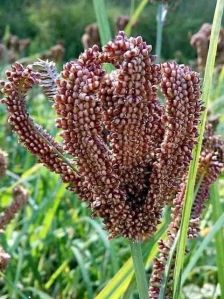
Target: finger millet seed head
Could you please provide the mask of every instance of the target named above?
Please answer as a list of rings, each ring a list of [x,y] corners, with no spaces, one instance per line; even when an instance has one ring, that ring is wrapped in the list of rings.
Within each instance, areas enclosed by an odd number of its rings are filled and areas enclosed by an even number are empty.
[[[34,84],[40,84],[40,74],[17,63],[7,73],[8,81],[3,83],[3,91],[6,96],[4,102],[8,106],[9,119],[13,129],[19,136],[21,142],[44,164],[51,170],[61,175],[63,181],[68,183],[70,190],[76,191],[82,199],[88,203],[94,215],[102,217],[110,237],[121,236],[135,240],[142,240],[152,235],[156,230],[164,206],[171,203],[180,193],[191,158],[192,148],[196,142],[197,130],[201,109],[199,81],[198,74],[187,67],[173,62],[160,65],[154,62],[154,56],[150,54],[152,48],[145,43],[140,36],[128,38],[123,32],[119,32],[115,39],[103,47],[101,52],[97,46],[88,49],[76,60],[66,63],[56,82],[54,105],[57,115],[56,125],[61,131],[64,144],[57,144],[50,135],[33,121],[26,111],[25,100],[27,92]],[[114,64],[115,70],[108,74],[103,69],[104,62]],[[165,105],[160,102],[157,93],[158,88],[165,95]],[[63,158],[64,154],[70,156],[69,164]]]

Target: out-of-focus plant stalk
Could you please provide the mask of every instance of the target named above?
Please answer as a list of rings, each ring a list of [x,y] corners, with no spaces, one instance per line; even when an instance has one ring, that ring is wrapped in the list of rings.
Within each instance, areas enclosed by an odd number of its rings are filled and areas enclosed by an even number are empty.
[[[218,278],[220,286],[221,294],[221,298],[224,298],[224,280],[223,282],[224,274],[224,239],[223,230],[219,230],[215,236],[216,257],[218,272]],[[210,190],[210,195],[212,207],[212,213],[213,223],[217,223],[216,222],[222,214],[223,212],[222,206],[220,200],[218,186],[218,182],[217,182],[212,185],[212,186]]]
[[[135,7],[135,0],[131,0],[130,11],[130,15],[129,13],[130,19],[134,13]]]
[[[162,43],[163,28],[167,13],[168,6],[166,5],[168,4],[158,4],[157,11],[156,19],[157,23],[157,27],[156,44],[156,59],[158,63],[159,63],[161,55]]]
[[[135,23],[136,23],[144,9],[148,2],[148,0],[142,0],[135,10],[133,14],[132,14],[129,22],[125,28],[125,30],[124,30],[128,36],[129,34],[130,36],[132,28]]]
[[[112,40],[112,35],[109,23],[109,21],[106,9],[105,1],[103,0],[93,0],[93,2],[97,23],[99,29],[101,45],[105,45],[108,41]],[[112,65],[108,64],[105,64],[104,68],[108,73],[112,71],[113,69]]]
[[[104,0],[93,0],[94,8],[96,16],[98,26],[100,35],[101,43],[103,45],[107,43],[108,41],[112,39],[112,36],[110,28],[105,4]]]

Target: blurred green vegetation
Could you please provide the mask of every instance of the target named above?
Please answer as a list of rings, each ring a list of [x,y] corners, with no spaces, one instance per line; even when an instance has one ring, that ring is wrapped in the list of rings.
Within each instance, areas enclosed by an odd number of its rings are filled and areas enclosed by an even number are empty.
[[[81,37],[84,31],[85,26],[96,21],[92,1],[88,0],[34,0],[0,0],[0,38],[3,38],[7,26],[9,26],[10,32],[21,38],[31,38],[31,44],[28,50],[27,55],[38,53],[47,49],[59,41],[63,41],[66,51],[65,56],[65,60],[77,57],[82,50]],[[181,62],[185,62],[195,58],[196,54],[189,43],[190,35],[196,32],[203,23],[212,21],[213,14],[215,5],[215,1],[205,0],[178,0],[176,5],[170,8],[166,22],[164,32],[162,55],[165,59],[178,57]],[[156,5],[148,4],[133,30],[133,35],[141,35],[149,43],[154,47],[156,35]],[[115,32],[115,26],[116,18],[120,15],[130,15],[130,0],[107,0],[106,2],[112,31]],[[134,1],[135,6],[141,1]]]

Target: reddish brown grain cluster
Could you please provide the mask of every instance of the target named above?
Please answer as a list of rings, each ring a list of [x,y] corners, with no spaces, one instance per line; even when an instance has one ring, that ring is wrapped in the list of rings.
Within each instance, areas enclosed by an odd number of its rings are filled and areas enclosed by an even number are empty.
[[[197,175],[197,182],[196,186],[198,190],[197,191],[197,195],[193,205],[191,218],[190,222],[189,233],[189,238],[193,238],[197,236],[199,229],[200,218],[207,199],[208,199],[209,195],[209,189],[212,183],[214,183],[224,169],[224,140],[219,136],[215,135],[211,124],[208,124],[204,138],[203,147],[200,158],[200,162]]]
[[[14,131],[18,134],[20,142],[24,144],[30,152],[37,156],[40,162],[46,165],[51,170],[62,175],[63,181],[69,181],[73,176],[72,172],[59,156],[62,150],[62,149],[45,130],[35,123],[29,115],[25,105],[25,97],[27,93],[34,85],[39,83],[39,74],[32,71],[30,67],[25,68],[16,62],[12,67],[12,69],[6,72],[8,80],[7,82],[2,81],[3,91],[6,96],[7,97],[1,101],[6,104],[8,109],[8,120]]]
[[[180,187],[180,191],[177,194],[173,201],[171,211],[171,221],[167,231],[167,240],[160,240],[158,245],[159,249],[159,254],[155,259],[153,263],[152,273],[150,277],[149,290],[149,299],[158,299],[165,269],[169,256],[171,249],[174,244],[179,228],[181,220],[183,200],[185,191],[185,185],[183,182]],[[172,286],[169,285],[169,282],[172,281],[172,277],[173,265],[171,264],[169,275],[170,280],[168,280],[168,284],[165,292],[170,292]],[[165,298],[171,298],[166,293],[167,297]],[[174,260],[174,255],[173,258]]]
[[[215,135],[211,124],[207,124],[205,135],[204,137],[202,150],[200,158],[195,191],[196,196],[194,201],[188,232],[188,236],[190,239],[194,238],[198,235],[200,219],[205,203],[209,196],[209,188],[213,182],[214,183],[224,168],[224,140],[219,136]],[[180,190],[177,194],[173,201],[171,216],[171,222],[168,229],[168,236],[167,240],[159,240],[159,255],[154,261],[152,274],[150,279],[149,298],[155,299],[159,298],[159,294],[165,267],[172,247],[178,232],[181,220],[182,211],[185,188],[185,183],[183,182]],[[169,275],[170,286],[167,286],[167,291],[172,293],[172,282],[173,278],[172,273],[172,266]]]
[[[162,65],[162,80],[161,84],[162,90],[166,98],[166,107],[165,112],[162,117],[165,129],[162,142],[157,150],[156,157],[151,177],[151,190],[150,198],[158,203],[164,204],[163,202],[171,203],[180,189],[181,184],[185,178],[187,168],[192,157],[192,151],[197,135],[197,127],[201,108],[201,104],[199,100],[200,95],[199,82],[198,76],[187,67],[183,66],[179,66],[175,63],[166,63]],[[156,179],[153,185],[153,179]]]
[[[154,57],[150,54],[151,48],[140,37],[128,38],[121,31],[113,42],[109,42],[101,52],[96,45],[87,50],[76,60],[66,64],[58,79],[54,106],[58,115],[57,126],[62,130],[61,135],[64,141],[62,146],[56,143],[51,136],[33,122],[27,113],[24,102],[27,90],[40,81],[40,76],[29,68],[24,69],[21,65],[15,64],[7,74],[8,82],[4,83],[3,91],[6,95],[5,102],[8,108],[10,123],[19,136],[22,143],[50,169],[60,174],[63,180],[69,183],[71,189],[76,191],[82,199],[88,202],[95,215],[102,217],[111,237],[120,235],[135,240],[143,240],[154,233],[159,222],[163,207],[177,197],[181,189],[191,157],[192,148],[196,141],[198,120],[201,109],[198,75],[187,67],[173,63],[166,63],[161,66],[154,63]],[[165,99],[165,105],[160,102],[157,93],[160,83]],[[104,71],[103,63],[113,64],[115,69],[109,74]],[[62,158],[62,153],[70,155],[70,162]]]

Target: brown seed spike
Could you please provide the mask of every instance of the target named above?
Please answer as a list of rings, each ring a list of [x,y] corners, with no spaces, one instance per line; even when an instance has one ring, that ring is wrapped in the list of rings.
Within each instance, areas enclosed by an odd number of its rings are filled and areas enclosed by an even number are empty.
[[[216,181],[218,177],[224,169],[224,143],[223,139],[219,136],[215,136],[212,126],[209,122],[206,128],[205,136],[204,137],[202,150],[200,158],[198,171],[197,176],[197,181],[196,186],[198,186],[198,189],[196,197],[194,201],[192,211],[189,229],[189,238],[193,238],[197,236],[199,231],[199,224],[201,215],[206,202],[209,196],[209,189],[212,183]]]
[[[10,71],[6,72],[8,80],[3,87],[3,92],[6,96],[4,102],[7,106],[9,116],[8,120],[11,125],[13,130],[18,134],[20,140],[29,151],[38,157],[39,161],[47,166],[50,170],[54,171],[62,176],[62,179],[69,177],[69,181],[73,180],[75,176],[71,171],[67,164],[61,159],[61,148],[45,130],[34,122],[28,113],[25,104],[25,98],[29,89],[31,89],[34,85],[39,83],[39,74],[32,71],[31,67],[24,68],[20,63],[15,63]]]
[[[94,215],[102,217],[111,237],[120,236],[136,240],[144,240],[155,232],[160,219],[163,207],[173,201],[181,191],[180,187],[185,177],[187,168],[191,159],[191,151],[195,141],[199,116],[201,110],[199,98],[199,81],[196,73],[192,72],[189,68],[172,63],[168,63],[161,66],[154,63],[154,58],[151,54],[152,47],[146,44],[141,37],[127,37],[124,32],[119,32],[117,36],[100,51],[97,46],[87,49],[78,59],[65,64],[63,70],[56,81],[57,90],[54,89],[54,107],[58,116],[56,121],[57,127],[62,130],[61,135],[64,141],[62,149],[45,131],[33,124],[26,111],[24,99],[27,91],[34,84],[38,84],[41,77],[28,68],[24,69],[21,65],[15,64],[7,74],[8,80],[3,87],[6,98],[5,102],[8,107],[10,121],[21,140],[31,152],[38,156],[41,162],[45,163],[47,167],[61,175],[64,181],[69,183],[69,189],[76,191],[83,200],[87,201],[92,210]],[[63,152],[70,154],[75,161],[79,175],[74,174],[71,167],[60,157]],[[166,98],[166,106],[160,103],[157,93],[160,84]],[[112,63],[116,69],[107,75],[103,69],[103,63]]]
[[[168,203],[174,198],[178,191],[180,185],[183,181],[189,164],[192,158],[191,153],[197,137],[197,127],[201,110],[199,82],[198,75],[187,67],[173,63],[166,63],[162,65],[162,78],[161,87],[166,99],[166,104],[164,121],[165,131],[163,139],[156,155],[156,160],[151,177],[152,181],[155,180],[155,184],[151,183],[151,189],[149,193],[149,197],[157,202],[158,206],[161,203],[163,207],[164,201]]]

